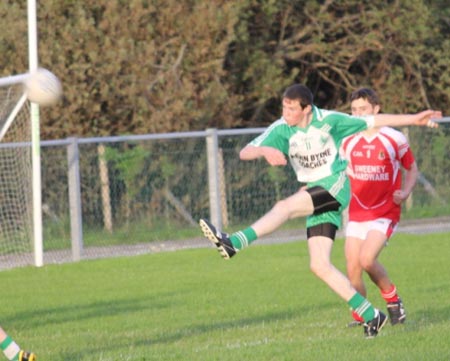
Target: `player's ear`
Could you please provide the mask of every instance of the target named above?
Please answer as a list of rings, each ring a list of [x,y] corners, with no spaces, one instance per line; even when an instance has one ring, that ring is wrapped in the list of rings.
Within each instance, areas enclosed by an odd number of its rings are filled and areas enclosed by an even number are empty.
[[[307,113],[311,113],[312,111],[312,105],[308,105],[304,107],[303,110],[303,111]]]
[[[374,108],[374,112],[372,113],[377,114],[380,112],[380,106],[378,105],[376,105],[372,108]]]

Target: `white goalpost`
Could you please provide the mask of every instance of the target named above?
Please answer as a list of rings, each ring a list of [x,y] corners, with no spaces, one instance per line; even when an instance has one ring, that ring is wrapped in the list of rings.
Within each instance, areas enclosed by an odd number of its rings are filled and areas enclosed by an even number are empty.
[[[38,104],[29,102],[25,93],[24,83],[33,71],[38,70],[37,21],[35,0],[27,0],[29,73],[0,78],[0,262],[5,262],[12,257],[15,264],[33,264],[39,267],[43,265],[43,245],[42,222],[40,138],[39,109]]]
[[[32,155],[32,171],[33,207],[33,224],[34,256],[35,266],[40,267],[43,265],[43,242],[42,217],[41,172],[40,145],[40,128],[39,107],[36,103],[31,103],[30,113],[31,123]],[[30,72],[38,70],[38,48],[37,25],[37,19],[36,0],[28,0],[27,4],[29,55],[29,68]]]

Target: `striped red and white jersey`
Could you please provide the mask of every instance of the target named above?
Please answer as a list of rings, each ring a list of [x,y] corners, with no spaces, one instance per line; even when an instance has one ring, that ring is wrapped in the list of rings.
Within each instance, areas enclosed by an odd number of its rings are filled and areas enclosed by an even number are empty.
[[[360,222],[372,220],[379,218],[388,218],[397,223],[400,218],[401,206],[394,203],[393,194],[395,190],[401,189],[402,179],[402,167],[409,170],[415,159],[406,138],[401,132],[389,127],[383,127],[375,134],[368,136],[361,133],[350,136],[344,140],[341,151],[344,158],[348,161],[347,172],[350,179],[352,195],[349,207],[349,220]]]

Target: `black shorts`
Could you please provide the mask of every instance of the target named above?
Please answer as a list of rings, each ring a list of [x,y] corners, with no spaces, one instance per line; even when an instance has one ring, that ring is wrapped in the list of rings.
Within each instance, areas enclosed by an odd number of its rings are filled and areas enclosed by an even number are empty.
[[[305,189],[310,195],[312,199],[314,207],[314,215],[315,215],[330,211],[337,211],[341,205],[327,190],[320,186],[316,186]]]
[[[341,204],[326,190],[322,187],[318,186],[314,186],[305,190],[311,195],[314,207],[314,216],[325,212],[332,211],[336,211],[340,209]],[[322,236],[330,238],[334,241],[337,230],[337,226],[332,223],[323,223],[318,225],[307,228],[307,235],[308,239],[315,236]]]
[[[317,236],[321,236],[329,238],[333,240],[334,241],[336,234],[337,230],[337,226],[331,223],[325,223],[307,228],[307,236],[308,240],[309,238]]]

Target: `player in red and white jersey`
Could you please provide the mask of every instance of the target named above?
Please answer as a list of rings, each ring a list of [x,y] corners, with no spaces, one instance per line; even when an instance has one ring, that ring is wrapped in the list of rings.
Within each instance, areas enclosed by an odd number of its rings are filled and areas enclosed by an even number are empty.
[[[358,222],[368,221],[379,218],[387,218],[398,224],[400,217],[401,203],[410,193],[402,190],[402,167],[407,170],[407,174],[411,176],[411,188],[417,175],[414,157],[410,149],[406,138],[401,132],[389,127],[385,127],[365,132],[352,136],[343,143],[346,158],[351,160],[347,169],[348,174],[351,178],[352,198],[350,202],[350,220]]]
[[[400,220],[401,204],[406,200],[413,189],[418,176],[418,169],[412,152],[406,138],[401,132],[389,127],[371,129],[348,137],[343,143],[341,151],[343,156],[348,160],[347,172],[350,179],[352,196],[349,206],[349,220],[346,231],[345,250],[348,276],[353,287],[363,295],[367,295],[366,288],[362,277],[364,270],[380,290],[382,296],[386,302],[392,325],[405,322],[406,315],[402,301],[398,295],[396,287],[390,279],[385,268],[379,261],[378,257]],[[352,115],[361,116],[377,114],[380,110],[380,104],[377,94],[371,89],[363,88],[351,93],[351,107]],[[353,317],[358,322],[362,322],[357,314],[353,313]],[[403,169],[406,175],[402,180]]]

